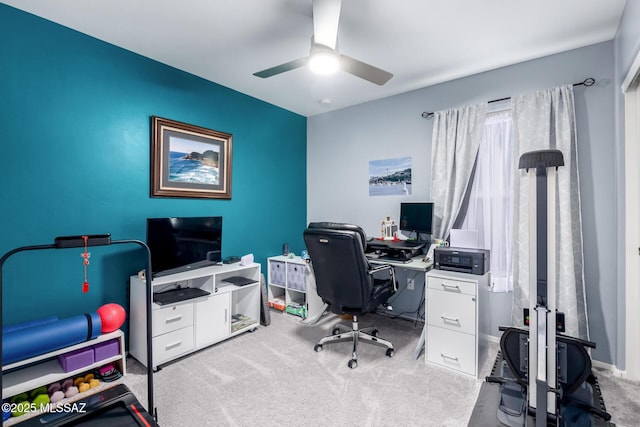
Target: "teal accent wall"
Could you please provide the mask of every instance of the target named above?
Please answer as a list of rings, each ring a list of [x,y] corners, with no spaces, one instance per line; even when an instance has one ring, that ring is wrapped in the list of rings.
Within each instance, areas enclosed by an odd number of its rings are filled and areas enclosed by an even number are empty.
[[[302,234],[306,221],[306,118],[293,113],[5,5],[0,5],[0,196],[0,255],[18,246],[53,243],[55,236],[110,233],[113,239],[145,239],[147,216],[223,216],[223,256],[253,253],[264,269],[267,256],[279,254],[284,241],[297,253],[303,248]],[[92,311],[108,301],[128,306],[128,277],[145,267],[144,253],[133,244],[91,248],[89,271],[90,293],[82,294],[83,268],[80,249],[27,252],[12,256],[3,267],[3,323],[8,324],[51,315],[68,316]],[[233,134],[232,200],[150,198],[150,117],[154,115]]]

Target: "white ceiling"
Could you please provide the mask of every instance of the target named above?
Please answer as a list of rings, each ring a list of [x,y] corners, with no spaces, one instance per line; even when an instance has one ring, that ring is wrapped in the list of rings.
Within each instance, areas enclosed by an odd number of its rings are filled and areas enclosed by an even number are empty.
[[[378,86],[346,73],[325,77],[315,76],[305,67],[265,79],[252,76],[254,72],[308,55],[313,28],[312,0],[4,0],[2,2],[113,44],[305,116],[310,116],[393,95],[504,66],[612,39],[614,35],[627,0],[343,0],[338,33],[338,49],[342,53],[393,73],[394,77],[385,86]],[[321,105],[320,99],[331,99],[330,105]]]

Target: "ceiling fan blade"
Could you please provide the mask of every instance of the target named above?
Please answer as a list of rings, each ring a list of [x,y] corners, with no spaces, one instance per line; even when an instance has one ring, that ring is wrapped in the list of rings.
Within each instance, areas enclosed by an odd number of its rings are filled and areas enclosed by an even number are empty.
[[[372,83],[382,86],[393,77],[393,74],[381,69],[355,59],[346,55],[340,54],[341,69],[346,72],[366,80]]]
[[[339,22],[341,7],[341,0],[313,0],[313,13],[314,35],[314,43],[328,47],[335,50],[337,45],[338,26]]]
[[[305,66],[307,64],[309,57],[304,57],[295,60],[272,67],[255,73],[252,75],[263,78],[266,78],[282,73],[298,68]]]

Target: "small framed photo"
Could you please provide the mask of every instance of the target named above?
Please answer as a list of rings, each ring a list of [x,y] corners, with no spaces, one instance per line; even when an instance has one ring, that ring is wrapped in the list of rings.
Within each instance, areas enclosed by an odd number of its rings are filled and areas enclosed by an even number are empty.
[[[227,133],[153,116],[152,121],[151,144],[151,197],[173,197],[198,198],[231,199],[232,153],[232,135]]]

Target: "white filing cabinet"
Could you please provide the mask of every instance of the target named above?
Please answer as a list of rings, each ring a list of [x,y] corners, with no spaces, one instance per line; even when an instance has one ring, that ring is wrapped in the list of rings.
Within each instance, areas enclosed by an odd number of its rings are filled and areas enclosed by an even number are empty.
[[[255,263],[245,266],[238,264],[218,265],[191,270],[155,278],[152,282],[153,292],[160,292],[178,287],[194,287],[207,291],[210,295],[166,305],[152,304],[152,345],[154,369],[162,364],[244,332],[257,329],[260,317],[260,265]],[[130,281],[130,354],[146,366],[146,312],[145,297],[146,283],[137,276],[131,276]],[[235,285],[228,279],[243,277],[250,283],[242,286]]]
[[[486,297],[489,283],[488,274],[482,275],[476,275],[438,270],[432,270],[426,273],[427,283],[425,288],[426,292],[427,311],[426,358],[427,363],[431,363],[477,377],[479,373],[479,356],[483,354],[486,343],[486,338],[481,338],[479,332],[479,307],[487,305],[481,301]]]

